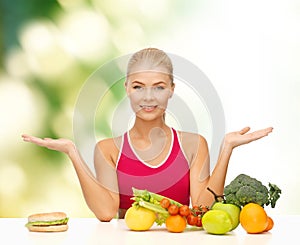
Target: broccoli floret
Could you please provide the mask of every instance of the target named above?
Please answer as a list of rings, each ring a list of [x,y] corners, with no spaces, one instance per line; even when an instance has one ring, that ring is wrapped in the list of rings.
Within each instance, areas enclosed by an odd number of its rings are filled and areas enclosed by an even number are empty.
[[[240,204],[247,203],[251,202],[254,198],[256,198],[256,191],[252,186],[244,185],[246,186],[243,186],[236,192],[235,196],[240,203]],[[256,201],[258,200],[254,200]]]
[[[240,206],[244,206],[248,203],[253,202],[251,203],[256,203],[262,206],[271,204],[272,208],[275,207],[275,202],[279,199],[281,191],[277,186],[273,184],[269,184],[270,190],[262,184],[262,182],[245,174],[240,174],[228,185],[224,189],[224,194],[226,202]]]
[[[241,205],[239,201],[237,199],[235,195],[236,194],[229,193],[231,194],[226,195],[226,203],[234,204],[240,207]]]

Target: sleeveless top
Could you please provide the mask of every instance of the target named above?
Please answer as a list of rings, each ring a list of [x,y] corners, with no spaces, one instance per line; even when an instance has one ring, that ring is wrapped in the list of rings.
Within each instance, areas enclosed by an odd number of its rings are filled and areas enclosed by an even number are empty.
[[[119,208],[123,209],[127,209],[132,206],[133,201],[129,199],[133,196],[132,187],[143,190],[146,190],[163,195],[179,202],[182,204],[189,205],[190,195],[190,185],[189,164],[181,148],[181,147],[176,130],[172,129],[172,141],[170,150],[165,160],[156,166],[149,165],[138,157],[130,143],[128,137],[128,131],[123,136],[123,140],[116,169],[117,169],[118,185],[119,189],[120,203]]]

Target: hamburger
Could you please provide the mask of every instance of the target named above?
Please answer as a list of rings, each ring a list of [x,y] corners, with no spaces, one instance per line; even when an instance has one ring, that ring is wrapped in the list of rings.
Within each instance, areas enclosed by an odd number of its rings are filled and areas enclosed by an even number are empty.
[[[47,213],[39,213],[28,216],[28,222],[25,226],[27,227],[29,231],[38,232],[59,232],[66,231],[68,228],[68,224],[67,224],[69,219],[65,213],[63,212],[51,212]]]

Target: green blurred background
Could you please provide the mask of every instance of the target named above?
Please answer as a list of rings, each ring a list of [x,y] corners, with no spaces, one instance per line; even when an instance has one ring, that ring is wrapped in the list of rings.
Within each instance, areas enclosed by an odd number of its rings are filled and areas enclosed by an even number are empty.
[[[153,45],[160,35],[166,35],[176,27],[175,22],[171,21],[177,18],[184,18],[185,10],[193,10],[183,1],[135,1],[115,0],[111,1],[93,0],[89,1],[79,0],[50,0],[42,1],[36,0],[17,1],[1,0],[1,101],[5,101],[5,105],[1,105],[2,125],[1,131],[4,141],[1,149],[0,182],[0,217],[26,216],[28,213],[55,209],[64,210],[73,216],[92,216],[84,202],[76,175],[69,160],[63,154],[20,142],[20,134],[27,133],[42,137],[65,138],[73,139],[72,120],[74,106],[81,87],[92,72],[104,63],[121,55],[136,51],[141,48]],[[101,117],[96,131],[103,137],[110,135],[108,117]],[[119,99],[118,93],[122,94],[125,92],[121,89],[113,91],[117,95],[111,97],[111,104]],[[10,116],[9,120],[3,120],[6,114]]]
[[[242,171],[249,173],[265,181],[272,181],[284,188],[286,196],[279,204],[279,212],[288,213],[298,213],[297,197],[292,198],[292,193],[297,190],[300,178],[292,178],[290,174],[299,171],[299,159],[295,154],[299,138],[293,129],[299,126],[299,113],[294,104],[300,104],[296,91],[299,91],[299,13],[300,5],[295,1],[278,2],[278,1],[228,1],[134,0],[130,1],[122,0],[105,1],[101,0],[25,0],[0,0],[1,59],[0,64],[0,139],[0,217],[22,217],[34,212],[62,210],[74,217],[93,217],[83,198],[77,177],[69,160],[62,154],[22,142],[20,135],[26,133],[42,137],[73,138],[72,126],[73,112],[77,97],[84,82],[100,65],[119,56],[131,53],[145,47],[153,46],[186,57],[201,67],[213,82],[224,104],[228,130],[236,130],[248,125],[258,128],[272,125],[279,130],[267,141],[251,146],[248,151],[242,150],[232,157],[232,167],[228,173],[229,179]],[[111,135],[109,118],[104,116],[97,122],[96,131],[99,138]],[[115,95],[111,97],[111,103],[117,103],[124,90],[114,90]],[[282,176],[282,161],[289,172]],[[288,134],[290,147],[283,140]],[[257,171],[255,163],[260,166],[261,171]],[[278,103],[277,96],[281,96],[282,102]],[[236,96],[232,96],[232,90],[237,91]]]

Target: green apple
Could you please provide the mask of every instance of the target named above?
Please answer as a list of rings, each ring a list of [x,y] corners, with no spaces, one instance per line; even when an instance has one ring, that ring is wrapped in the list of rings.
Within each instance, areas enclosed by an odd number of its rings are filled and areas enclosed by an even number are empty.
[[[232,229],[230,230],[233,230],[238,226],[240,222],[239,220],[240,210],[241,210],[239,206],[232,204],[228,204],[220,202],[215,202],[217,203],[214,203],[211,209],[214,210],[222,210],[228,213],[231,219],[232,225]]]
[[[226,211],[220,210],[209,210],[203,215],[202,219],[202,223],[203,229],[207,232],[211,234],[215,234],[220,235],[225,234],[230,231],[232,230],[232,223],[231,219],[229,215]]]

